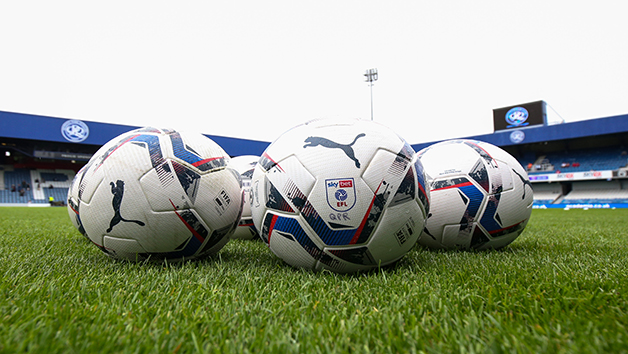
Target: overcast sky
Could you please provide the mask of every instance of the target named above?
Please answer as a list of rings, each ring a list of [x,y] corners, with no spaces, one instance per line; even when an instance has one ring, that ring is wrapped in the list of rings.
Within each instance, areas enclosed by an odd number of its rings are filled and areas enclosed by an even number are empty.
[[[378,68],[379,79],[373,87],[374,119],[392,128],[412,144],[493,132],[492,109],[545,99],[552,122],[562,117],[567,122],[628,113],[628,1],[613,1],[367,1],[318,0],[314,1],[246,1],[0,1],[0,110],[93,121],[194,130],[207,134],[272,141],[287,129],[311,119],[325,117],[357,117],[371,119],[370,89],[363,76],[365,69]]]

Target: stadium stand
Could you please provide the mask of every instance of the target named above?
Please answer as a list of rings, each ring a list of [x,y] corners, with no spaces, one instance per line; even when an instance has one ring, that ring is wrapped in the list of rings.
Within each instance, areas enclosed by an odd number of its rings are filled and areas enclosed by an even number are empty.
[[[484,141],[500,147],[515,157],[528,172],[532,183],[535,207],[559,207],[570,204],[608,203],[618,207],[628,207],[628,114],[555,125],[544,125],[520,129],[522,140],[512,140],[513,129],[498,131],[488,134],[462,138]],[[63,126],[71,120],[66,119],[0,111],[0,205],[50,205],[49,197],[53,197],[55,201],[65,201],[68,189],[76,173],[102,145],[114,137],[137,127],[93,122],[83,122],[89,126],[89,133],[82,142],[71,141],[62,134]],[[260,156],[269,143],[265,142],[207,135],[225,149],[231,156],[248,155]],[[418,151],[439,141],[412,144],[413,150]]]
[[[68,190],[75,174],[73,170],[45,170],[22,168],[15,168],[12,166],[3,166],[0,170],[0,174],[2,180],[0,192],[0,204],[49,204],[51,195],[56,203],[64,204],[67,197]]]
[[[44,171],[40,171],[40,176],[43,181],[59,181],[63,182],[68,180],[68,175],[64,173],[50,172]]]
[[[75,172],[71,170],[65,170],[61,169],[57,170],[44,170],[36,169],[31,171],[31,180],[40,184],[40,188],[37,188],[36,191],[42,191],[41,195],[36,193],[35,202],[42,200],[45,202],[49,202],[51,196],[53,201],[60,204],[64,204],[67,198],[67,194],[75,174]]]
[[[616,116],[569,123],[497,130],[490,134],[468,137],[464,139],[480,140],[499,146],[515,157],[528,172],[534,193],[534,207],[545,208],[578,207],[587,208],[593,203],[602,208],[628,208],[626,193],[628,186],[628,115]],[[438,141],[411,145],[418,151]],[[597,185],[586,184],[593,181],[603,183],[614,181],[604,189]],[[519,138],[513,140],[513,134]]]
[[[541,155],[543,156],[538,157],[535,161],[526,165],[522,164],[526,169],[529,174],[535,174],[548,173],[555,172],[555,168],[546,155]]]
[[[626,150],[618,147],[613,148],[593,149],[549,153],[543,156],[540,161],[536,161],[532,167],[528,166],[528,171],[532,173],[547,173],[548,171],[565,172],[597,171],[604,170],[616,170],[627,165],[628,157]]]
[[[562,190],[560,183],[542,183],[540,184],[535,184],[533,188],[534,192],[534,204],[540,205],[541,204],[550,204],[554,202],[559,199],[563,195],[561,194]]]
[[[4,169],[4,180],[5,188],[2,194],[2,203],[28,203],[33,200],[33,196],[31,188],[30,177],[29,171],[24,169],[14,169],[10,167]]]
[[[566,204],[581,204],[604,203],[608,203],[623,204],[628,203],[628,189],[624,189],[624,181],[614,180],[609,181],[589,181],[574,183],[573,188],[568,194],[564,196],[562,202]]]

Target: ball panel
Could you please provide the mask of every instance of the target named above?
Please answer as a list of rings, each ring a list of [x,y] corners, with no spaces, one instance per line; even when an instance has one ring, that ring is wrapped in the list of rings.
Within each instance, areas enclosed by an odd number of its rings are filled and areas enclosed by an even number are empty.
[[[253,223],[252,219],[242,219],[241,220],[236,229],[231,236],[232,239],[250,240],[254,238],[258,235]]]
[[[80,216],[80,201],[74,196],[69,196],[67,200],[67,207],[69,216],[71,221],[74,226],[83,236],[87,238],[87,235]]]
[[[80,182],[82,178],[85,171],[85,166],[82,167],[75,175],[68,189],[68,199],[73,198],[78,204],[79,198],[79,190]]]
[[[301,196],[308,196],[311,192],[317,178],[307,170],[297,156],[291,155],[281,161],[280,166],[268,172],[269,177],[273,182],[282,181],[276,185],[285,186],[285,194],[298,206],[299,202],[294,199],[291,194],[296,192]]]
[[[268,245],[271,228],[271,226],[275,226],[273,224],[273,216],[275,215],[269,212],[268,213],[265,209],[263,210],[264,214],[260,220],[260,224],[261,225],[257,226],[257,220],[258,219],[254,220],[256,223],[256,229],[257,229],[261,239],[266,243],[267,243]]]
[[[86,233],[91,240],[99,245],[103,244],[102,237],[107,234],[124,238],[131,238],[141,232],[140,228],[145,227],[146,218],[144,205],[145,201],[141,189],[137,187],[136,181],[131,180],[131,187],[127,186],[124,181],[120,180],[111,181],[106,177],[96,190],[90,203],[81,203],[80,211],[80,215]]]
[[[286,182],[293,186],[292,182],[284,178],[274,178],[275,182],[271,181],[270,177],[277,176],[286,176],[283,174],[279,173],[264,178],[265,185],[264,190],[268,192],[263,195],[264,205],[266,208],[287,213],[295,213],[302,207],[306,197],[299,195],[297,205],[292,204],[292,199],[290,199],[290,203],[285,197],[281,190],[286,189]]]
[[[296,267],[302,267],[312,269],[316,264],[318,258],[320,258],[323,252],[307,235],[298,221],[299,220],[289,217],[272,215],[268,241],[269,246],[273,253],[283,255],[283,260],[290,265]]]
[[[142,176],[139,180],[140,189],[144,194],[149,206],[152,211],[157,212],[171,211],[175,209],[174,203],[179,203],[188,201],[178,180],[173,172],[173,168],[169,161],[166,161],[164,165],[157,169],[152,168]],[[199,181],[190,181],[190,185]],[[180,207],[183,208],[182,204]],[[189,202],[187,206],[189,207]]]
[[[340,260],[344,263],[348,263],[347,265],[350,270],[362,268],[364,266],[373,266],[377,265],[377,261],[371,252],[368,246],[361,246],[357,247],[353,247],[347,248],[348,247],[338,248],[326,247],[325,250],[326,253]],[[336,265],[335,268],[339,268]]]
[[[505,161],[497,159],[498,167],[498,172],[501,177],[502,193],[504,192],[511,191],[514,187],[514,182],[512,173],[512,169],[509,164]]]
[[[324,251],[316,237],[309,237],[311,231],[307,231],[308,227],[300,224],[297,218],[284,216],[268,213],[266,218],[270,221],[264,223],[268,225],[268,243],[275,254],[283,259],[289,264],[296,267],[304,267],[310,269],[320,269],[324,268],[340,272],[344,270],[346,264],[333,257]],[[284,239],[293,240],[295,241],[289,244],[286,243]],[[283,248],[284,245],[288,245],[289,248]],[[298,246],[301,250],[295,251]],[[276,240],[278,237],[282,239]]]
[[[226,244],[230,239],[230,237],[236,226],[236,222],[232,225],[227,225],[221,228],[215,229],[205,241],[200,251],[194,257],[201,258],[213,255],[220,251]]]
[[[414,202],[409,202],[399,205],[386,208],[380,221],[381,224],[387,226],[377,228],[374,233],[368,246],[375,262],[374,266],[379,265],[386,265],[394,262],[409,251],[416,243],[423,229],[423,212],[418,204]],[[390,235],[391,231],[394,236],[392,241]]]
[[[393,207],[396,205],[403,204],[415,199],[417,196],[417,184],[415,172],[413,167],[410,167],[407,171],[406,175],[400,183],[388,207]]]
[[[352,263],[359,257],[368,257],[369,249],[365,246],[350,249],[334,250],[332,254],[328,249],[321,258],[314,268],[315,271],[319,271],[325,269],[337,273],[345,274],[346,273],[351,273],[372,268],[372,266],[367,266],[357,263]]]
[[[203,197],[196,200],[193,206],[195,211],[199,215],[201,219],[211,221],[211,224],[214,229],[220,229],[231,225],[235,228],[239,220],[241,215],[243,195],[242,195],[240,182],[229,169],[225,169],[203,175],[200,179],[198,190],[198,195]]]
[[[416,176],[417,190],[418,190],[417,195],[419,202],[422,206],[423,214],[425,217],[429,214],[431,201],[430,190],[428,181],[428,177],[423,166],[423,165],[416,154],[413,159],[413,165]]]
[[[198,171],[207,172],[224,168],[229,162],[230,158],[222,148],[213,141],[198,133],[193,133],[189,132],[183,133],[172,131],[167,135],[170,140],[170,144],[165,144],[168,157],[178,160],[183,164],[194,166]]]
[[[308,195],[312,189],[316,179],[307,172],[302,166],[297,158],[293,156],[289,156],[274,166],[266,173],[265,178],[266,183],[265,190],[268,191],[264,194],[267,208],[293,213],[299,211],[304,207]]]
[[[250,198],[251,212],[251,216],[257,232],[262,236],[261,231],[263,228],[263,220],[265,220],[266,209],[265,205],[266,201],[265,199],[266,191],[266,176],[259,163],[255,169],[251,184]]]
[[[187,245],[194,247],[193,251],[187,247],[185,256],[190,257],[198,250],[211,230],[200,221],[196,213],[192,210],[175,210],[177,211],[159,212],[152,213],[149,218],[148,227],[144,229],[141,235],[136,235],[134,238],[143,246],[147,253],[166,253],[172,251],[181,251]],[[159,237],[159,235],[168,235],[168,237]]]
[[[444,225],[440,243],[436,248],[459,249],[466,249],[470,248],[473,232],[476,228],[476,223],[472,223],[468,224],[465,230],[461,230],[461,226],[459,224],[451,225]]]
[[[121,238],[110,236],[103,236],[103,246],[110,251],[109,255],[114,255],[118,258],[132,260],[130,261],[142,260],[146,258],[140,255],[146,252],[136,240],[132,239]]]
[[[458,174],[462,175],[472,170],[478,159],[477,153],[472,149],[464,145],[460,145],[451,143],[438,143],[424,149],[417,153],[419,158],[423,165],[425,170],[431,178],[436,179],[444,175],[451,176]]]
[[[78,196],[80,200],[88,203],[90,202],[94,192],[104,177],[106,168],[101,169],[102,165],[110,158],[112,154],[120,149],[134,139],[140,139],[140,130],[136,130],[123,134],[111,140],[98,150],[88,162],[75,177],[78,181]],[[138,161],[137,157],[129,157],[129,159],[116,159],[112,160],[114,165],[118,160],[126,164],[129,160]],[[161,151],[159,150],[154,154],[161,155]],[[143,160],[140,157],[139,161]]]
[[[77,174],[74,178],[78,178],[78,191],[77,195],[80,201],[86,203],[90,203],[95,192],[99,187],[102,183],[104,176],[104,172],[91,170],[91,165],[85,172],[81,174]]]
[[[393,161],[395,160],[396,155],[386,150],[381,149],[376,151],[369,165],[372,168],[367,167],[363,173],[362,178],[371,191],[375,192],[380,185],[381,182],[388,173],[389,172],[387,168],[380,168],[383,166],[391,166]]]

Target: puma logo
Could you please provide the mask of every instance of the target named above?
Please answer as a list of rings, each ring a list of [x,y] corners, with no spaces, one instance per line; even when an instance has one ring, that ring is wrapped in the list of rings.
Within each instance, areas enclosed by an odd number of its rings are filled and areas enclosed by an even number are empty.
[[[367,134],[363,133],[359,133],[350,144],[340,144],[325,138],[311,136],[304,140],[306,144],[302,147],[313,147],[318,145],[329,148],[337,148],[342,150],[348,157],[354,161],[357,168],[360,168],[360,164],[359,160],[355,156],[354,151],[352,147],[354,145],[358,138],[364,137]]]
[[[512,169],[512,170],[519,178],[524,185],[523,188],[522,200],[525,199],[526,193],[525,186],[528,185],[532,190],[532,185],[529,179],[524,178],[523,176],[519,174],[516,170]]]
[[[114,226],[118,224],[123,221],[126,222],[132,222],[137,224],[141,226],[145,226],[144,222],[137,220],[129,220],[122,218],[120,210],[123,196],[124,192],[124,181],[120,180],[117,180],[116,183],[110,182],[111,188],[111,192],[113,195],[112,204],[114,211],[114,215],[110,222],[110,226],[107,230],[107,233],[111,232]]]

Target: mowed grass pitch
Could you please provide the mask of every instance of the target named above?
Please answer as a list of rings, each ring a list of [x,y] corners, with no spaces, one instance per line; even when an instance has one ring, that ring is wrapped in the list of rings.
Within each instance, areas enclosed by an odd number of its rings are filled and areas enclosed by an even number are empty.
[[[628,352],[628,210],[535,210],[525,232],[505,250],[484,252],[436,252],[416,248],[394,267],[356,275],[339,275],[328,272],[314,273],[290,268],[258,241],[231,241],[217,256],[207,260],[177,264],[130,263],[112,260],[82,237],[71,224],[65,208],[0,208],[0,352],[156,352],[171,353],[210,352],[322,353],[341,352],[359,353],[452,352],[614,352]]]

